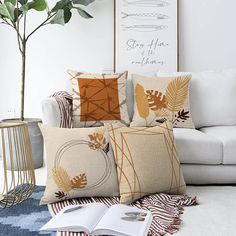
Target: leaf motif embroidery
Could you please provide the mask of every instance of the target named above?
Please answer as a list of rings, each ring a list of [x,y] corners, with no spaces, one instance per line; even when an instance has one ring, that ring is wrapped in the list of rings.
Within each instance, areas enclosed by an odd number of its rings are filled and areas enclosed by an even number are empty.
[[[88,135],[91,141],[95,140],[94,139],[94,136],[92,135]]]
[[[182,122],[184,122],[190,117],[189,114],[191,112],[187,111],[186,112],[183,108],[183,110],[179,111],[178,112],[175,116],[175,118],[173,122],[173,124],[178,125],[176,124],[182,120]]]
[[[103,135],[104,134],[98,133],[93,133],[92,135],[88,135],[91,142],[89,143],[89,147],[94,150],[100,149],[104,149],[106,145],[107,144],[106,139]]]
[[[57,191],[59,192],[55,192],[56,199],[57,198],[60,200],[65,199],[67,196],[68,195],[61,191]]]
[[[185,76],[183,76],[175,78],[175,79],[170,82],[167,88],[166,93],[167,108],[172,112],[176,112],[180,110],[181,110],[188,95],[189,83],[191,76],[189,75]]]
[[[164,94],[158,91],[152,90],[147,90],[146,92],[147,96],[150,109],[154,111],[161,110],[159,109],[166,108],[167,106],[167,104],[166,99]]]
[[[190,116],[189,115],[189,111],[184,111],[184,108],[183,110],[178,112],[178,118],[182,120],[187,120]]]
[[[165,118],[160,118],[162,119],[158,119],[155,121],[161,124],[167,121],[167,119]]]
[[[137,84],[135,88],[135,96],[137,108],[138,112],[140,117],[146,119],[149,115],[149,108],[147,96],[146,96],[144,88],[139,84]]]
[[[107,144],[103,150],[106,154],[109,152],[110,148],[110,146],[108,142]]]
[[[80,175],[75,177],[71,180],[71,184],[73,189],[81,188],[85,188],[87,184],[87,178],[85,173],[81,174]]]
[[[52,169],[52,173],[53,179],[59,189],[64,192],[68,192],[73,189],[72,188],[69,176],[65,169],[61,168],[63,167],[60,167]]]

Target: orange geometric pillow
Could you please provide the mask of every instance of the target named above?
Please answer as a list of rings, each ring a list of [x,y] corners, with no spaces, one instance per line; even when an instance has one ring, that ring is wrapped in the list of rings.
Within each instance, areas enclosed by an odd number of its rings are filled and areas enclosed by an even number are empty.
[[[104,122],[114,122],[119,121],[126,125],[130,124],[126,102],[126,86],[127,72],[119,74],[99,74],[83,73],[79,73],[72,71],[67,71],[71,76],[73,104],[73,127],[79,127],[98,126],[103,125]]]

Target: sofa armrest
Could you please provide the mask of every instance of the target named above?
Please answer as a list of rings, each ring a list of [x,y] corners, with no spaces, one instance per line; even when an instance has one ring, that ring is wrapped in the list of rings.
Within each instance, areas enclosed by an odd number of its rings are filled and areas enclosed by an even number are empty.
[[[45,99],[41,102],[42,112],[42,120],[44,124],[51,126],[58,127],[60,126],[61,118],[60,110],[57,102],[55,98],[54,97],[50,97]]]

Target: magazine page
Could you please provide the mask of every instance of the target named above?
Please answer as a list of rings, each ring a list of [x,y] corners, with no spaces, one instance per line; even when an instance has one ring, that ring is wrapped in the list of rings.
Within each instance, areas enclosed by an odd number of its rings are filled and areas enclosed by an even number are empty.
[[[77,205],[73,205],[65,207],[62,211],[51,219],[47,224],[43,226],[40,230],[53,231],[63,231],[80,232],[82,231],[87,233],[91,233],[97,224],[103,216],[107,210],[108,208],[105,204],[101,203],[89,203],[91,204]]]
[[[118,204],[110,207],[99,223],[97,225],[94,230],[92,234],[95,235],[114,235],[119,236],[123,235],[136,236],[142,236],[147,235],[149,227],[150,227],[152,220],[153,217],[150,211],[143,210],[135,207],[132,207],[120,204]]]

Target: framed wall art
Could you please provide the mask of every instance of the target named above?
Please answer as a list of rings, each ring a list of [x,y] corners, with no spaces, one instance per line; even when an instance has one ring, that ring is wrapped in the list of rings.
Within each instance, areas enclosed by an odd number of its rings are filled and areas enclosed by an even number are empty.
[[[115,0],[115,52],[114,65],[115,71],[122,71],[127,70],[131,73],[140,73],[147,74],[154,73],[159,70],[178,71],[178,0]]]

